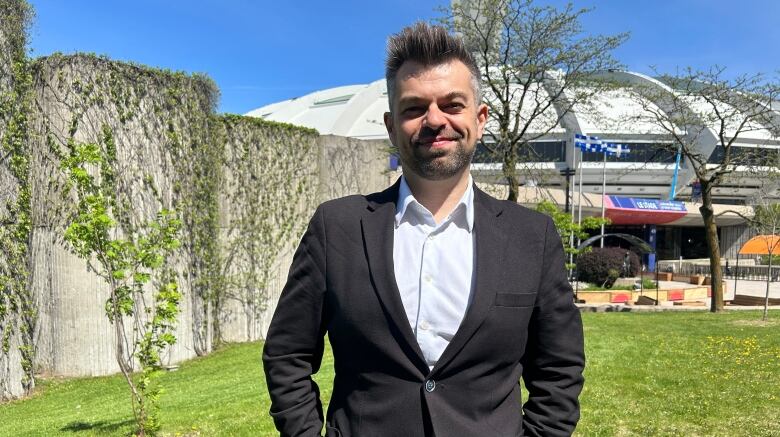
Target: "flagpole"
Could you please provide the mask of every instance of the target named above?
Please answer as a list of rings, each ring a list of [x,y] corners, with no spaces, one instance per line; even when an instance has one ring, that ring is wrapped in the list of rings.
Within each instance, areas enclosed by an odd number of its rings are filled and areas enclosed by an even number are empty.
[[[575,183],[576,185],[577,170],[576,172],[577,166],[577,160],[576,151],[577,147],[575,141],[573,141],[572,156],[572,166],[575,170],[575,175],[574,173],[575,179]],[[574,209],[572,206],[571,215],[572,221],[574,221]],[[566,193],[567,198],[569,195],[568,189]],[[573,198],[574,196],[572,194],[572,204],[573,202]]]
[[[584,162],[584,154],[582,149],[580,149],[579,171],[580,175],[578,195],[578,217],[577,222],[580,226],[582,222],[582,194],[584,171],[583,160]],[[578,236],[578,247],[581,241]]]
[[[676,188],[678,176],[678,172],[680,164],[681,158],[681,144],[678,148],[675,161],[675,165],[674,169],[673,178],[669,195],[669,201],[673,201],[675,197]]]
[[[575,184],[576,180],[577,172],[576,170],[577,166],[576,141],[572,141],[573,148],[571,153],[573,153],[572,158],[573,159],[572,164],[575,170]],[[573,264],[574,235],[573,231],[570,235],[570,246],[573,252],[569,254],[569,263]],[[569,186],[567,182],[565,195],[568,202],[569,190]],[[574,220],[574,209],[572,206],[571,213],[571,217],[572,223]],[[571,268],[569,274],[571,278],[572,273]],[[572,204],[573,202],[573,196],[572,194]]]
[[[601,205],[601,217],[602,221],[601,226],[601,232],[600,247],[603,248],[604,246],[604,237],[605,227],[604,223],[605,215],[605,200],[606,178],[606,159],[607,155],[606,148],[603,152],[603,163],[602,182]]]

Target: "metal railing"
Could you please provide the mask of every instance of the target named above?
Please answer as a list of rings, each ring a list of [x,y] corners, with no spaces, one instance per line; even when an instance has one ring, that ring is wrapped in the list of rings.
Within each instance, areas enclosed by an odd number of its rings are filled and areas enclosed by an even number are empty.
[[[755,259],[740,259],[738,263],[736,259],[728,259],[721,262],[724,278],[735,279],[758,280],[766,280],[769,273],[769,265],[756,265]],[[699,275],[710,276],[710,270],[709,259],[698,259],[696,260],[668,260],[658,261],[657,268],[659,272],[671,272],[677,275]],[[771,281],[778,281],[780,278],[780,265],[773,265],[771,271]]]

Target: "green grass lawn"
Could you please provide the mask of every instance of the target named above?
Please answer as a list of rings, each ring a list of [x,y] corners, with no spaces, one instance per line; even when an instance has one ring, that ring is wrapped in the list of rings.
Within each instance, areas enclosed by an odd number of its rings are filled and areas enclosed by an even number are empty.
[[[759,323],[760,313],[739,311],[716,315],[701,312],[627,313],[584,313],[587,358],[586,383],[582,398],[582,418],[576,434],[587,436],[780,436],[780,311],[770,312],[770,323]],[[163,430],[165,436],[275,435],[272,423],[267,414],[269,402],[260,365],[261,344],[250,343],[231,345],[210,356],[183,363],[178,371],[165,374],[161,380],[166,389],[161,399]],[[123,381],[117,376],[109,377],[42,381],[33,398],[0,405],[0,436],[52,436],[127,435],[132,429],[129,397]],[[332,376],[332,357],[328,354],[317,378],[327,402]]]

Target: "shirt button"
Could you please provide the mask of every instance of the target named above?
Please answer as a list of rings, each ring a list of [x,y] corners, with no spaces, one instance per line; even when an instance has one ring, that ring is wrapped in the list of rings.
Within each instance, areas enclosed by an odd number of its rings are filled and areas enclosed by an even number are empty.
[[[432,279],[431,276],[427,275],[425,277],[425,281],[429,283],[433,280]]]
[[[423,330],[427,330],[430,327],[427,321],[423,320],[420,324],[420,328]]]
[[[433,235],[429,235],[428,238],[429,242],[430,241],[434,240],[435,236]]]
[[[432,393],[435,389],[435,381],[432,379],[425,381],[425,390],[430,393],[431,391]]]

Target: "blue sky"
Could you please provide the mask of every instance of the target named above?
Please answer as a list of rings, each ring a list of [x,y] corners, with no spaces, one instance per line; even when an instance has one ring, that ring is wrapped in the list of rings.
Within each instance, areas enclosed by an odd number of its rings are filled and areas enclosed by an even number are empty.
[[[222,91],[219,112],[243,113],[267,104],[335,86],[370,82],[383,77],[384,47],[388,35],[419,19],[427,20],[439,15],[437,8],[450,4],[439,0],[331,1],[171,0],[95,1],[84,0],[30,0],[37,13],[31,32],[32,56],[39,56],[57,52],[91,52],[162,68],[205,73],[214,79]],[[715,64],[725,66],[731,75],[762,72],[775,76],[780,68],[780,0],[585,0],[574,2],[576,7],[594,7],[582,22],[589,32],[610,34],[625,31],[632,32],[629,41],[614,54],[632,71],[650,73],[653,65],[661,72],[672,72],[678,67],[706,68]],[[566,4],[557,0],[536,1],[541,4]]]

